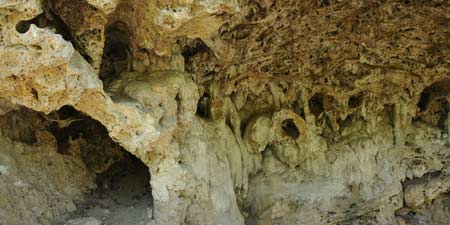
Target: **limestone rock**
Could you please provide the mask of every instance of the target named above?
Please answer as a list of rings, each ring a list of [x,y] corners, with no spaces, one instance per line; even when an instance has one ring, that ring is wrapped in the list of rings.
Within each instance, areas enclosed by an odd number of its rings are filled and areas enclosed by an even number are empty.
[[[129,177],[125,164],[143,164],[144,191],[152,196],[130,194],[134,200],[121,211],[155,225],[242,224],[441,224],[448,219],[448,197],[450,166],[450,34],[450,4],[445,1],[364,1],[180,0],[92,0],[80,1],[58,0],[3,0],[0,6],[0,180],[0,223],[17,224],[58,224],[75,215],[80,223],[98,222],[82,207],[94,203],[108,209],[101,212],[103,220],[114,212],[113,199],[103,198],[123,186],[109,184]],[[98,183],[96,192],[91,192],[95,179]]]
[[[101,10],[106,14],[108,14],[112,12],[118,4],[119,2],[119,0],[87,0],[87,2],[96,8]]]
[[[10,102],[3,99],[0,99],[0,115],[3,115],[13,110],[19,109],[18,108],[18,106],[13,104]]]
[[[442,194],[446,192],[450,189],[450,177],[445,175],[439,176],[425,176],[419,179],[416,179],[407,184],[405,188],[405,202],[406,206],[412,207],[414,208],[426,203],[429,203]]]

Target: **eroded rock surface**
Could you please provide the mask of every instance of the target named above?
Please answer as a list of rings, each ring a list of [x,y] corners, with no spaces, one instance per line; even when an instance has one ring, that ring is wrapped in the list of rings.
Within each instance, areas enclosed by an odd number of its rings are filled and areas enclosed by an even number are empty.
[[[192,0],[151,1],[129,0],[24,0],[0,1],[0,180],[0,224],[116,224],[119,217],[137,224],[167,225],[190,224],[264,225],[269,224],[445,224],[450,217],[448,195],[450,184],[450,102],[450,3],[441,0],[423,1],[352,1]],[[143,177],[151,197],[132,199],[133,207],[107,205],[115,201],[110,193],[120,190],[120,183],[132,177]],[[130,157],[124,150],[138,158],[133,163],[143,163],[148,174],[140,176],[109,174],[111,185],[99,182],[106,172],[121,165]],[[86,208],[89,202],[94,209],[117,209],[121,214],[96,213]]]

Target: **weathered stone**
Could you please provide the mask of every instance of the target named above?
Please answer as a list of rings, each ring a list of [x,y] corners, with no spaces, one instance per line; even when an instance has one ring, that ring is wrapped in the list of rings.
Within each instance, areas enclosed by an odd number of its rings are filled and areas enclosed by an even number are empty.
[[[406,206],[413,207],[417,207],[427,203],[429,203],[442,194],[446,192],[450,189],[450,176],[446,175],[436,176],[425,176],[421,178],[412,180],[405,185],[404,197]]]
[[[450,4],[444,1],[346,1],[198,0],[142,1],[138,0],[34,1],[0,1],[0,143],[0,178],[9,181],[0,184],[0,197],[11,196],[12,207],[1,201],[0,219],[6,218],[9,224],[18,223],[21,213],[26,216],[23,223],[45,225],[64,220],[64,213],[75,210],[73,200],[85,194],[94,177],[98,178],[121,162],[125,150],[136,156],[148,168],[153,203],[144,221],[161,225],[196,224],[438,224],[445,220],[450,168],[449,133],[450,57]],[[34,160],[53,159],[58,169],[50,170]],[[69,178],[58,177],[73,171],[73,190],[69,188]],[[26,108],[36,111],[30,118],[21,114]],[[18,197],[31,192],[35,197],[21,201]],[[85,130],[94,131],[93,137],[87,136]],[[102,128],[92,129],[90,124],[96,124]],[[108,189],[106,183],[99,191]]]

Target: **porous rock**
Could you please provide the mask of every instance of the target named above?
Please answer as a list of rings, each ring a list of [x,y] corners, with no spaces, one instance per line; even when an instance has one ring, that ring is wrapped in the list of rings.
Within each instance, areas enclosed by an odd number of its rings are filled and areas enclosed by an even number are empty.
[[[450,54],[450,4],[445,1],[348,1],[196,0],[146,1],[134,0],[68,1],[64,0],[24,1],[7,0],[0,2],[0,123],[3,127],[0,138],[0,179],[6,180],[0,187],[0,197],[9,196],[14,205],[0,212],[0,218],[20,225],[20,214],[31,224],[50,224],[62,221],[76,208],[72,201],[81,201],[94,186],[92,180],[120,164],[124,153],[116,154],[119,150],[129,151],[149,168],[152,203],[150,224],[262,224],[440,224],[448,218],[448,197],[450,165],[449,134]],[[53,159],[56,169],[49,170],[37,159]],[[32,199],[17,200],[25,191],[36,194]],[[72,187],[68,178],[60,177],[70,171],[74,174]],[[92,130],[99,138],[91,138],[85,134]],[[47,183],[48,190],[39,188]],[[102,128],[92,129],[93,124]]]

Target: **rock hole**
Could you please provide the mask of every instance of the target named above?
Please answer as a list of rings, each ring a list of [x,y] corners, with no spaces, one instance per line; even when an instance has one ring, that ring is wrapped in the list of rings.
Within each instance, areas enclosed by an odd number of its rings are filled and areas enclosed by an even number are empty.
[[[109,166],[122,157],[122,147],[116,143],[110,138],[106,129],[101,123],[82,113],[70,106],[64,106],[59,110],[43,116],[49,123],[47,129],[55,138],[58,152],[62,154],[70,154],[68,155],[78,154],[77,151],[80,151],[81,156],[86,165],[92,170],[98,173],[102,172]],[[108,161],[104,162],[103,157],[108,155]],[[103,161],[103,164],[97,163]]]
[[[60,34],[66,41],[71,41],[71,35],[70,30],[66,24],[49,8],[48,7],[44,7],[44,12],[29,20],[23,21],[21,21],[16,24],[16,28],[17,32],[22,33],[26,33],[30,28],[31,24],[33,24],[40,28],[48,28],[46,27],[53,29],[56,34]]]
[[[361,93],[356,94],[351,96],[350,97],[348,101],[348,106],[351,108],[356,108],[360,106],[361,106],[361,105],[363,101],[363,94]]]
[[[419,101],[417,105],[420,111],[424,111],[426,107],[428,100],[430,94],[425,90],[421,95]]]
[[[210,98],[208,94],[206,92],[199,100],[197,104],[197,106],[196,115],[203,118],[209,118],[209,102]]]
[[[149,169],[138,159],[129,153],[124,151],[124,156],[105,171],[96,176],[97,189],[93,191],[85,196],[84,200],[76,202],[77,210],[66,216],[68,220],[74,221],[78,218],[94,217],[103,224],[114,225],[130,224],[128,225],[148,224],[153,217],[153,199],[151,193]]]
[[[420,120],[424,122],[433,126],[438,127],[445,130],[447,126],[447,119],[449,111],[449,106],[448,99],[450,92],[450,80],[442,80],[435,83],[424,89],[420,96],[419,100],[417,104],[418,112],[414,121]]]
[[[147,166],[134,156],[127,152],[124,152],[124,156],[121,160],[114,164],[106,171],[97,175],[97,189],[87,196],[87,200],[83,202],[79,202],[77,205],[78,210],[71,215],[72,218],[87,217],[94,217],[100,220],[103,224],[116,225],[128,224],[129,225],[148,224],[153,216],[153,199],[151,193],[150,181],[151,177]]]
[[[81,217],[94,217],[99,220],[104,224],[115,225],[128,224],[133,225],[142,223],[147,224],[152,217],[153,197],[152,199],[150,184],[150,174],[147,166],[134,156],[128,152],[110,138],[106,129],[101,123],[83,114],[72,107],[68,106],[64,106],[59,110],[45,116],[47,120],[51,120],[50,130],[57,140],[58,144],[58,152],[72,156],[79,156],[86,167],[96,175],[97,188],[85,196],[84,200],[76,202],[77,210],[69,215],[67,219],[73,219]]]
[[[320,0],[320,5],[323,6],[330,6],[332,4],[332,0]]]
[[[116,21],[107,27],[105,31],[105,43],[103,55],[102,62],[100,70],[100,76],[102,79],[109,78],[119,75],[120,73],[131,69],[130,66],[131,55],[130,46],[130,32],[127,24],[121,21]]]
[[[193,56],[199,53],[204,52],[209,52],[210,50],[208,46],[201,40],[200,39],[196,39],[193,43],[187,46],[185,46],[182,52],[182,54],[184,58],[188,58]]]
[[[30,23],[27,21],[20,21],[16,26],[16,31],[23,34],[24,33],[25,33],[29,30],[30,26]]]
[[[52,133],[56,141],[57,147],[57,151],[62,154],[70,154],[69,150],[70,144],[70,140],[74,140],[80,137],[84,131],[82,125],[76,124],[84,120],[88,120],[89,118],[80,113],[73,108],[69,106],[63,106],[60,110],[51,113],[47,116],[44,116],[49,123],[47,130]],[[95,121],[90,121],[86,123],[94,122],[99,123]]]
[[[113,60],[118,60],[123,61],[121,60],[126,60],[128,56],[127,55],[127,51],[128,45],[125,43],[120,42],[116,42],[114,43],[110,43],[105,49],[105,54],[106,54]]]
[[[295,139],[296,139],[300,136],[300,132],[293,119],[287,119],[282,122],[282,128],[286,135],[287,135]]]
[[[420,96],[420,97],[419,101],[417,105],[420,110],[421,111],[425,111],[427,107],[431,103],[436,99],[439,98],[445,97],[449,94],[450,90],[450,80],[442,80],[444,81],[440,81],[436,82],[424,89]]]
[[[214,53],[212,51],[201,39],[196,39],[194,40],[190,40],[185,43],[180,43],[182,46],[182,55],[184,59],[185,68],[187,72],[192,73],[196,75],[207,76],[211,74],[216,74],[212,65]],[[194,76],[193,78],[194,80],[199,79]]]
[[[320,93],[317,93],[309,99],[308,103],[310,110],[316,117],[320,115],[320,114],[324,112],[324,95]]]
[[[31,24],[33,24],[40,28],[44,28],[52,25],[52,21],[46,16],[46,13],[42,13],[38,15],[30,20],[22,21],[19,22],[16,26],[16,30],[20,33],[26,33],[29,29]]]

